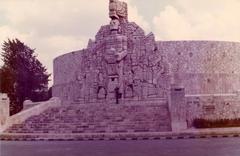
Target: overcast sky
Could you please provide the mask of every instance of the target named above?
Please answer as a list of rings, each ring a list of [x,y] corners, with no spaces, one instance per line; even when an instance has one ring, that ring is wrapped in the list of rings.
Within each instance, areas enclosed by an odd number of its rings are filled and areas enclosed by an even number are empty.
[[[18,38],[32,48],[36,48],[36,52],[40,60],[48,69],[49,73],[52,73],[52,62],[55,57],[68,52],[85,48],[89,38],[93,38],[101,25],[109,24],[108,11],[108,0],[0,0],[0,43],[7,39]],[[152,31],[158,40],[217,40],[240,41],[240,0],[122,0],[128,2],[129,8],[129,17],[130,21],[134,21],[142,27],[148,33]],[[0,65],[2,65],[1,60]]]

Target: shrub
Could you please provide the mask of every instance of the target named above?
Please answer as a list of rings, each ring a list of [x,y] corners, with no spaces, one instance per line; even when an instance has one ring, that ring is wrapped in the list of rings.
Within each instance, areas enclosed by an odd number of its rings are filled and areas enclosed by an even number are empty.
[[[193,122],[193,126],[196,128],[217,128],[232,127],[240,127],[240,118],[236,119],[218,119],[214,120],[206,119],[195,119]]]

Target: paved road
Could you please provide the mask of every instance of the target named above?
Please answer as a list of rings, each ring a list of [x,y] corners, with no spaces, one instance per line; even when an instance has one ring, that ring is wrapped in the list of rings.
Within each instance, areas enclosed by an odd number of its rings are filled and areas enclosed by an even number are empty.
[[[226,138],[216,139],[200,139],[178,140],[161,140],[127,141],[97,141],[75,142],[14,142],[8,142],[2,141],[0,144],[0,155],[3,156],[240,156],[240,138]]]

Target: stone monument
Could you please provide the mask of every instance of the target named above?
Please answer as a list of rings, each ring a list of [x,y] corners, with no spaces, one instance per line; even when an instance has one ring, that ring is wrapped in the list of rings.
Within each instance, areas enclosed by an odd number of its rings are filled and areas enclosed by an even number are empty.
[[[240,67],[239,63],[240,55],[239,51],[240,47],[240,43],[234,42],[206,41],[156,41],[153,33],[146,35],[141,27],[133,22],[128,21],[128,12],[126,3],[116,0],[109,0],[109,14],[110,20],[108,25],[101,26],[94,39],[90,39],[87,48],[82,50],[76,51],[57,57],[54,61],[54,74],[53,96],[61,98],[65,103],[72,103],[74,100],[82,103],[87,103],[103,101],[113,101],[118,97],[119,102],[129,100],[146,100],[150,98],[167,98],[167,94],[170,89],[170,83],[174,84],[178,88],[184,88],[185,94],[198,94],[233,93],[240,89]]]
[[[125,99],[137,99],[142,100],[150,98],[166,98],[167,93],[170,84],[169,79],[169,66],[165,57],[158,48],[153,34],[152,33],[145,35],[144,31],[137,25],[133,22],[128,22],[128,12],[126,3],[116,0],[109,0],[109,10],[110,24],[101,27],[94,40],[89,40],[88,46],[80,55],[79,62],[73,66],[79,67],[76,69],[71,68],[72,72],[79,73],[76,80],[69,74],[72,83],[66,84],[58,88],[56,84],[53,90],[54,96],[60,97],[64,100],[69,101],[79,100],[85,103],[104,100],[108,101],[112,101],[116,99],[122,101]],[[58,79],[62,79],[58,75],[58,71],[62,71],[61,67],[56,66],[54,73],[55,79],[55,84],[57,83]],[[76,90],[73,88],[79,86]]]
[[[35,114],[27,114],[29,119],[20,124],[15,124],[5,131],[9,133],[18,133],[22,136],[23,133],[41,134],[48,134],[44,137],[49,137],[49,134],[66,134],[73,133],[78,134],[111,133],[132,133],[135,138],[137,133],[172,131],[182,131],[192,125],[192,121],[197,118],[207,116],[215,119],[234,118],[238,119],[240,115],[239,100],[239,93],[235,93],[240,87],[240,52],[240,44],[232,42],[206,41],[155,41],[155,36],[151,33],[146,35],[143,30],[137,24],[128,21],[128,12],[126,3],[116,0],[109,0],[109,15],[110,19],[109,24],[102,26],[94,38],[89,40],[87,48],[82,50],[76,51],[57,57],[54,61],[54,75],[53,96],[61,99],[63,105],[57,105],[61,103],[56,101],[56,108],[50,108],[36,116],[36,108],[27,109]],[[51,99],[48,104],[55,104]],[[8,117],[8,114],[2,113],[4,117]],[[222,93],[220,94],[212,95],[212,93]],[[34,134],[29,136],[37,138]],[[38,108],[44,109],[46,107],[36,107]]]

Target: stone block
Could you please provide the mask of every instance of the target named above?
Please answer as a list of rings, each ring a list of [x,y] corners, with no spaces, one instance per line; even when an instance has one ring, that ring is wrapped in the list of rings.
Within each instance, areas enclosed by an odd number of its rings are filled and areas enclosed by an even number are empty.
[[[187,109],[185,99],[185,91],[183,87],[180,87],[176,85],[172,85],[170,91],[169,107],[171,115],[171,119],[172,131],[179,131],[187,129]]]
[[[9,119],[10,113],[10,109],[9,111],[10,107],[10,102],[8,97],[7,94],[4,94],[0,93],[0,130],[1,132],[1,127],[6,124],[8,117]]]

